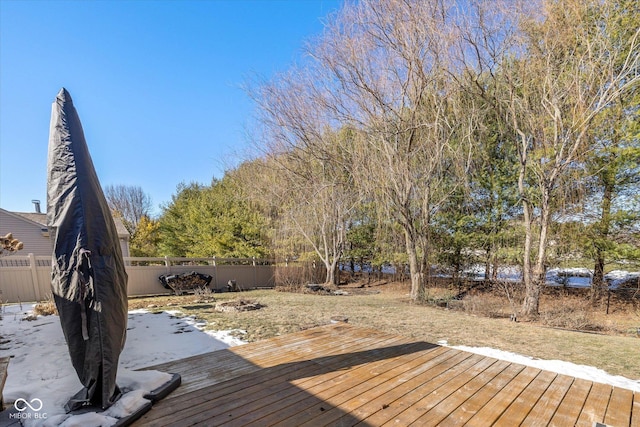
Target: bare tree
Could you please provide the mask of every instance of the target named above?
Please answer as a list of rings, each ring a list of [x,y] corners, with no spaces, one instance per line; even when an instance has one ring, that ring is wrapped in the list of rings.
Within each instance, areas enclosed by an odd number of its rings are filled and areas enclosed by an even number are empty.
[[[358,203],[358,197],[352,187],[352,181],[344,151],[340,150],[339,140],[348,138],[349,132],[333,130],[329,125],[329,119],[318,100],[315,83],[306,70],[293,68],[288,72],[276,77],[271,82],[262,84],[251,92],[259,107],[260,119],[266,132],[263,151],[269,159],[270,174],[272,178],[262,192],[268,195],[281,215],[279,225],[281,241],[289,241],[291,233],[301,236],[326,267],[326,283],[337,284],[336,270],[343,253],[347,228],[350,213]]]
[[[514,141],[517,149],[520,169],[518,187],[523,212],[525,231],[523,270],[526,293],[522,309],[524,315],[533,316],[538,314],[540,293],[545,281],[548,238],[552,215],[560,203],[558,190],[584,154],[590,150],[588,132],[595,118],[623,93],[639,81],[639,29],[622,43],[614,43],[604,22],[593,17],[605,17],[612,12],[615,2],[595,0],[591,1],[576,0],[520,2],[512,1],[503,3],[478,0],[469,3],[473,6],[472,22],[459,27],[464,43],[458,52],[471,77],[472,89],[493,105],[500,113],[505,124],[515,136]],[[514,31],[505,32],[504,27]]]
[[[144,192],[140,186],[111,185],[106,187],[105,192],[105,196],[112,212],[121,218],[124,225],[132,236],[135,232],[139,223],[143,216],[150,217],[150,212],[152,208],[152,202],[150,196]]]
[[[457,13],[452,2],[437,2],[390,0],[381,2],[365,0],[357,3],[348,3],[328,24],[323,35],[310,50],[324,85],[320,91],[323,104],[336,121],[357,130],[358,138],[343,149],[351,152],[352,172],[361,191],[377,203],[378,211],[393,218],[403,229],[412,285],[411,298],[416,301],[424,296],[429,264],[430,219],[460,182],[455,177],[463,175],[469,160],[472,129],[476,118],[472,109],[462,109],[456,86],[446,71],[450,65],[448,55],[451,40],[448,31],[452,13]]]

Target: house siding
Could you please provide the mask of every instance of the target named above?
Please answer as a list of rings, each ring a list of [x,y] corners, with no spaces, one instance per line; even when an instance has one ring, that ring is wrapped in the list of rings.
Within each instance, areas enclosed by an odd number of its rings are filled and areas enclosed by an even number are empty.
[[[4,236],[8,233],[12,233],[15,239],[22,241],[24,245],[24,249],[17,253],[25,256],[28,253],[32,253],[37,256],[51,255],[52,251],[52,246],[47,232],[46,227],[26,220],[16,215],[0,209],[0,235]]]
[[[36,256],[51,256],[52,252],[52,244],[50,240],[46,225],[46,214],[24,213],[10,212],[0,208],[0,235],[4,236],[8,233],[12,233],[15,238],[23,242],[25,248],[17,253],[7,256],[33,254]],[[118,233],[123,257],[130,257],[128,233],[120,220],[114,219]]]

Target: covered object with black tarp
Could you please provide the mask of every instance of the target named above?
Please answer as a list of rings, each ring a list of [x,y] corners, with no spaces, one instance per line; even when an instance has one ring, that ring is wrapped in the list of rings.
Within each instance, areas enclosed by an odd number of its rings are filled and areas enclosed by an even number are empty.
[[[52,273],[52,290],[73,366],[84,387],[65,405],[68,411],[89,405],[105,409],[113,404],[121,395],[116,379],[119,357],[125,343],[127,323],[127,278],[117,231],[90,157],[79,117],[68,92],[63,88],[57,96],[52,108],[48,158],[47,219],[53,246]]]

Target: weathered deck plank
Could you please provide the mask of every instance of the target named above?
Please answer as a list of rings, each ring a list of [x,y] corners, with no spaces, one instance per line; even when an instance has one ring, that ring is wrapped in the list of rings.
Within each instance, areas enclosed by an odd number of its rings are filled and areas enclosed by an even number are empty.
[[[631,413],[633,402],[633,391],[614,387],[606,412],[604,419],[604,424],[614,426],[625,425],[623,424],[629,422],[629,418],[627,414]]]
[[[508,407],[529,385],[538,375],[541,371],[538,369],[530,367],[526,367],[518,374],[488,402],[474,415],[471,418],[469,422],[472,425],[493,425]]]
[[[585,402],[593,384],[592,382],[576,378],[562,400],[560,401],[555,413],[550,422],[550,425],[555,426],[575,425],[580,415]]]
[[[574,378],[562,375],[558,375],[550,385],[545,392],[532,409],[528,417],[521,425],[521,427],[536,427],[542,425],[548,425],[555,413],[558,407],[558,402],[561,402],[574,381]]]
[[[504,370],[509,364],[508,362],[495,360],[490,358],[485,358],[486,361],[491,364],[483,371],[479,373],[462,386],[449,395],[436,406],[423,415],[413,423],[417,425],[437,425],[442,424],[444,420],[461,407],[469,398],[475,394],[484,386]]]
[[[634,393],[634,399],[632,408],[631,423],[631,427],[640,427],[640,393]]]
[[[378,405],[378,408],[389,407],[401,397],[404,392],[415,388],[427,374],[436,376],[445,371],[449,365],[465,359],[450,351],[433,351],[435,357],[427,359],[419,358],[395,371],[390,375],[388,380],[379,383],[359,394],[354,395],[340,404],[333,407],[326,415],[322,413],[322,420],[326,419],[339,424],[343,423],[344,418],[354,417],[358,420],[371,413],[370,404]],[[304,423],[300,416],[292,419],[303,425],[317,425],[317,413],[312,417],[308,417]],[[368,425],[375,425],[375,421],[368,421]],[[365,404],[369,405],[368,409],[362,409]],[[335,399],[331,402],[340,402]]]
[[[612,387],[604,384],[593,383],[589,394],[576,424],[583,425],[592,425],[596,422],[603,423],[608,403],[610,399],[612,391]]]
[[[298,379],[293,379],[284,385],[274,389],[268,388],[268,394],[278,393],[271,398],[259,398],[255,401],[230,410],[220,408],[213,412],[225,417],[231,425],[244,425],[250,422],[258,422],[264,425],[269,425],[265,418],[271,418],[271,423],[277,422],[285,418],[286,410],[293,406],[294,413],[300,412],[300,407],[312,406],[316,403],[324,402],[322,398],[308,391],[310,388],[318,392],[322,390],[333,390],[338,393],[347,391],[349,387],[357,385],[358,372],[362,371],[367,364],[361,363],[370,360],[370,364],[383,363],[386,357],[392,357],[393,351],[389,351],[387,356],[381,351],[367,355],[360,356],[355,361],[344,363],[346,359],[336,359],[336,365],[326,364],[318,369],[317,375]],[[414,348],[413,352],[425,349],[407,345],[407,349]],[[341,368],[345,365],[350,365],[355,367],[346,370]],[[380,357],[382,362],[376,360]]]
[[[442,421],[442,425],[460,426],[466,423],[501,390],[510,382],[512,378],[521,372],[525,367],[521,365],[508,364],[508,366],[496,376],[488,381],[483,385],[465,402]]]
[[[541,397],[548,389],[558,375],[552,372],[542,371],[535,378],[523,391],[508,407],[501,415],[495,423],[494,426],[503,426],[507,427],[515,425],[520,425],[528,416],[530,412]]]
[[[291,370],[290,366],[286,364],[282,364],[261,375],[261,381],[260,385],[255,385],[255,379],[249,375],[245,375],[238,377],[236,381],[229,381],[212,384],[187,393],[183,397],[173,400],[178,404],[182,402],[188,402],[193,405],[232,395],[235,393],[240,392],[247,394],[254,392],[256,388],[270,384],[276,384],[282,382],[286,382],[291,380]],[[309,366],[299,366],[295,374],[299,377],[307,375],[312,375],[317,367],[313,364],[309,362]],[[390,339],[386,341],[381,342],[386,345],[392,345],[405,342]],[[354,359],[352,363],[357,363],[361,360]],[[355,347],[354,350],[366,347]],[[328,356],[333,353],[327,352]],[[365,339],[362,343],[366,343]]]
[[[444,426],[477,425],[559,425],[592,426],[595,421],[617,426],[640,427],[640,393],[609,386],[427,343],[344,324],[336,324],[312,329],[264,341],[231,348],[159,365],[149,368],[182,374],[183,386],[157,404],[135,424],[143,426],[320,426],[440,425]]]
[[[440,405],[442,401],[452,395],[480,373],[485,371],[488,366],[492,364],[495,360],[476,355],[474,355],[446,373],[449,377],[447,380],[437,381],[438,384],[436,388],[428,387],[419,387],[412,393],[405,395],[409,400],[416,399],[415,403],[409,406],[401,413],[389,420],[387,424],[398,425],[409,425],[413,423],[417,423],[417,425],[428,425],[430,416],[427,415]],[[418,398],[421,394],[422,398]]]
[[[414,367],[424,366],[429,361],[424,357],[416,357],[412,359],[408,356],[401,356],[385,361],[377,362],[363,366],[349,374],[345,373],[334,379],[323,383],[315,384],[309,382],[297,384],[301,389],[302,394],[307,394],[303,399],[262,419],[267,424],[275,419],[284,420],[302,425],[307,421],[314,422],[314,417],[321,416],[323,421],[329,421],[337,419],[342,415],[342,410],[334,411],[339,406],[343,408],[355,406],[349,405],[349,401],[360,399],[365,393]],[[424,350],[421,356],[427,356],[433,360],[446,351],[441,348],[436,347]],[[350,381],[353,375],[359,376],[360,380]],[[326,401],[332,405],[332,409],[326,408]],[[298,405],[305,407],[303,411],[299,409]],[[317,398],[322,399],[318,403]]]

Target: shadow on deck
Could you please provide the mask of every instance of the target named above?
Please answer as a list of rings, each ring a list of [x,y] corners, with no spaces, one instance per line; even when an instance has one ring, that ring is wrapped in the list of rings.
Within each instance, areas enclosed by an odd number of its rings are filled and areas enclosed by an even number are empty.
[[[640,393],[575,378],[423,342],[413,342],[405,338],[345,324],[337,324],[312,329],[267,340],[183,359],[148,368],[182,375],[183,385],[157,404],[134,426],[186,426],[195,425],[220,426],[269,425],[292,426],[348,426],[417,425],[421,426],[444,425],[576,425],[593,426],[595,422],[613,426],[640,426]]]

